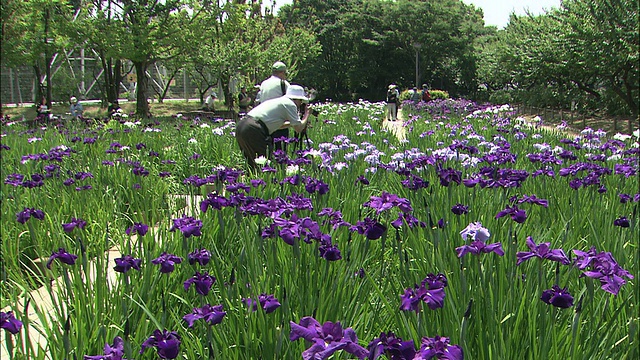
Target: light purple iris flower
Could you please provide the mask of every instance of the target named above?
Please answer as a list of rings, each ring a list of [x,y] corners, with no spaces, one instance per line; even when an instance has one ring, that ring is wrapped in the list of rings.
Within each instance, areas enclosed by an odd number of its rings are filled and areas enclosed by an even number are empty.
[[[531,236],[528,236],[526,240],[527,245],[531,251],[525,252],[517,252],[517,261],[516,265],[519,265],[523,262],[532,258],[536,257],[562,263],[564,265],[570,264],[570,261],[567,256],[562,249],[550,249],[550,243],[548,242],[537,245]]]
[[[460,233],[464,241],[470,238],[473,241],[479,241],[484,242],[489,239],[490,233],[488,229],[484,228],[480,222],[472,222],[464,229]]]

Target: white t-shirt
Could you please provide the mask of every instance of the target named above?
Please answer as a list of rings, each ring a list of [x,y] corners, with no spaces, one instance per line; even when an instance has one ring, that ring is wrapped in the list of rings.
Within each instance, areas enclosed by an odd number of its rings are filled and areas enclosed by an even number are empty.
[[[215,92],[206,98],[205,103],[208,107],[212,107],[216,98]]]
[[[260,86],[260,102],[264,102],[268,100],[276,98],[284,95],[281,84],[282,79],[273,75],[262,82]],[[290,84],[284,79],[284,88],[285,92]]]
[[[247,115],[260,120],[267,126],[270,134],[279,129],[283,125],[285,121],[289,121],[292,127],[301,124],[296,105],[293,101],[287,97],[282,96],[277,98],[265,101],[256,107],[249,111]]]

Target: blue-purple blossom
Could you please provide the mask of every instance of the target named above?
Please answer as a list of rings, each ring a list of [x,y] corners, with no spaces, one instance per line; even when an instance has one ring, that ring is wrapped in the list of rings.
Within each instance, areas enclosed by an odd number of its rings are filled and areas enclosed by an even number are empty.
[[[121,337],[117,336],[113,339],[113,344],[106,343],[104,349],[103,355],[92,355],[94,356],[85,355],[83,359],[86,360],[126,360],[124,357],[124,341]]]
[[[424,228],[426,227],[426,223],[422,221],[419,220],[415,217],[409,213],[399,212],[398,218],[391,223],[392,226],[397,229],[399,228],[405,223],[407,224],[409,228],[420,227]]]
[[[376,240],[380,238],[386,232],[387,228],[386,226],[376,220],[366,217],[363,221],[359,221],[354,225],[350,227],[350,231],[356,231],[360,234],[364,235],[370,240]]]
[[[187,324],[189,328],[193,327],[195,321],[197,320],[204,319],[210,325],[215,325],[220,324],[226,313],[223,309],[223,305],[219,305],[211,306],[210,304],[206,304],[202,307],[198,308],[194,308],[192,313],[183,316],[183,320],[188,323]]]
[[[209,292],[213,284],[216,280],[216,278],[211,276],[206,272],[201,273],[197,271],[192,278],[187,279],[184,283],[184,288],[186,292],[193,284],[197,293],[205,297]]]
[[[568,291],[566,287],[561,289],[558,285],[553,285],[552,289],[544,290],[541,297],[541,300],[546,303],[560,308],[568,308],[572,306],[574,299]]]
[[[15,317],[12,311],[4,312],[0,312],[0,328],[4,329],[10,333],[14,335],[18,333],[22,327],[23,323],[17,319]]]
[[[412,288],[407,288],[401,298],[401,304],[400,309],[404,311],[412,311],[419,312],[421,303],[425,302],[431,310],[442,308],[444,304],[444,299],[446,295],[444,289],[447,285],[447,280],[445,275],[440,273],[436,275],[432,274],[428,274],[426,278],[422,281],[420,285],[416,285]]]
[[[379,214],[394,207],[398,207],[402,212],[410,212],[413,210],[410,201],[407,199],[398,197],[398,195],[388,193],[383,191],[380,197],[371,196],[369,201],[362,205],[366,207],[370,207],[375,210],[377,214]]]
[[[141,270],[140,266],[143,259],[134,258],[130,255],[126,255],[120,258],[116,258],[115,261],[116,266],[114,268],[115,272],[125,273],[132,269]]]
[[[64,248],[59,248],[57,252],[52,252],[52,253],[47,263],[46,262],[46,266],[49,270],[51,267],[51,265],[54,260],[57,259],[61,262],[68,265],[74,265],[76,260],[79,256],[72,254],[68,253]]]
[[[517,261],[516,265],[519,265],[523,262],[532,258],[537,257],[541,259],[547,259],[552,261],[559,262],[564,265],[570,264],[570,261],[567,256],[562,249],[550,249],[550,243],[548,242],[537,245],[531,236],[528,236],[526,240],[527,245],[531,251],[527,252],[517,252]]]
[[[423,336],[421,346],[413,360],[430,360],[434,359],[449,360],[463,360],[464,358],[462,348],[458,345],[451,345],[448,337],[436,336],[432,338],[424,337]]]
[[[162,273],[169,273],[173,272],[175,268],[175,264],[180,264],[184,260],[180,257],[173,254],[170,254],[164,251],[160,256],[152,260],[153,264],[161,266],[160,271]]]
[[[191,217],[187,217],[179,218],[173,220],[173,226],[169,230],[171,233],[177,229],[181,231],[185,238],[189,238],[191,236],[202,236],[201,229],[203,225],[201,220]]]
[[[581,276],[586,276],[600,281],[602,289],[614,295],[618,294],[621,288],[627,281],[622,278],[634,279],[633,275],[628,271],[622,268],[615,260],[610,252],[597,252],[594,246],[589,251],[585,252],[580,250],[572,250],[576,256],[574,264],[581,270],[585,270]]]
[[[333,323],[328,321],[321,325],[317,320],[312,317],[305,317],[301,319],[299,325],[292,321],[290,323],[291,329],[290,336],[290,340],[294,341],[301,338],[313,344],[301,354],[304,360],[322,360],[330,358],[337,351],[343,350],[353,355],[359,359],[364,359],[370,354],[365,348],[359,345],[356,333],[352,328],[343,329],[340,322]]]
[[[24,224],[32,217],[33,217],[39,220],[43,220],[45,215],[43,211],[38,209],[32,208],[24,208],[24,210],[16,214],[16,219],[19,223]]]
[[[386,333],[382,332],[379,337],[374,339],[368,344],[367,348],[369,352],[368,360],[375,360],[381,357],[385,357],[392,360],[413,359],[416,353],[414,341],[404,341],[392,332]]]
[[[148,225],[141,223],[134,223],[133,225],[125,230],[126,235],[134,235],[136,234],[140,236],[144,236],[148,231]]]
[[[77,227],[80,229],[84,229],[87,223],[83,219],[77,218],[72,218],[70,222],[68,223],[63,223],[62,226],[64,231],[68,233],[73,231],[73,229]]]
[[[451,208],[452,213],[456,214],[454,215],[459,215],[468,214],[469,212],[469,207],[462,204],[458,203]]]
[[[153,335],[148,338],[142,345],[139,353],[141,354],[148,348],[156,348],[158,356],[162,359],[174,359],[178,357],[180,347],[181,339],[177,332],[165,330],[161,331],[155,329]]]
[[[271,313],[275,311],[281,305],[274,295],[270,294],[263,293],[258,296],[258,300],[257,302],[250,298],[244,298],[243,301],[249,308],[252,312],[257,310],[257,305],[260,304],[261,308],[267,313]]]
[[[204,249],[199,249],[192,252],[188,254],[188,260],[190,265],[193,265],[197,263],[203,266],[207,265],[210,261],[211,257],[211,253],[206,249],[202,248]]]
[[[615,219],[613,223],[615,227],[616,226],[626,228],[630,227],[630,223],[628,219],[625,217],[622,217]]]
[[[508,215],[510,216],[512,220],[518,223],[522,223],[526,220],[527,216],[525,211],[520,209],[516,206],[510,207],[512,206],[507,206],[505,209],[499,212],[498,213],[495,218],[497,219],[505,216]]]
[[[479,255],[483,253],[488,253],[493,252],[500,256],[504,256],[504,252],[502,248],[502,244],[500,242],[496,243],[488,244],[482,241],[472,241],[469,245],[465,245],[458,247],[455,249],[457,253],[459,258],[460,258],[469,253],[475,255]]]
[[[490,237],[490,233],[488,229],[484,228],[480,222],[472,222],[464,229],[460,233],[464,241],[465,240],[470,239],[473,241],[480,241],[485,242]]]

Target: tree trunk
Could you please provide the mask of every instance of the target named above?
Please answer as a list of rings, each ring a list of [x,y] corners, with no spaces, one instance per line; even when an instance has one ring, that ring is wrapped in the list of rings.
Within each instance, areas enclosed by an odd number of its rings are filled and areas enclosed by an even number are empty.
[[[146,74],[147,69],[149,64],[146,60],[141,62],[133,61],[136,70],[137,80],[136,108],[136,115],[142,118],[150,118],[149,105],[147,99],[147,86],[148,80]]]

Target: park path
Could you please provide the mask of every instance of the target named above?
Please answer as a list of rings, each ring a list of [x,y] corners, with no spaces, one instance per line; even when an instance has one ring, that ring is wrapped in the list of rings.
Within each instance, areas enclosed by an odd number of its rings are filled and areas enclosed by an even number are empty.
[[[406,130],[404,126],[404,115],[401,109],[398,111],[397,120],[393,121],[387,120],[386,117],[382,124],[382,128],[387,131],[395,135],[401,141],[406,139]]]

